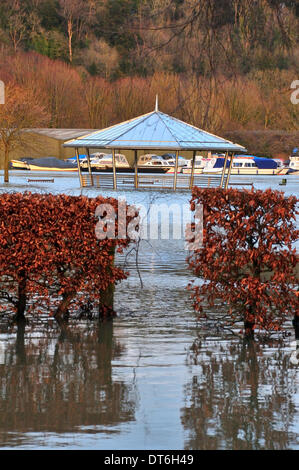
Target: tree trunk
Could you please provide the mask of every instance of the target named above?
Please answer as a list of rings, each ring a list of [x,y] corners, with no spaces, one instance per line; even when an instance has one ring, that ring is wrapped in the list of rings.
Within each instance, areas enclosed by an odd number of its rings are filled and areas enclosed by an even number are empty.
[[[253,339],[254,337],[254,331],[255,323],[254,319],[252,320],[254,317],[250,311],[250,316],[251,320],[245,318],[244,323],[244,327],[245,331],[244,338],[247,339]]]
[[[114,294],[115,288],[114,284],[110,284],[108,288],[104,291],[102,291],[100,296],[99,313],[99,319],[110,319],[114,317],[115,315],[113,308],[114,304]]]
[[[25,312],[27,303],[26,290],[26,279],[24,278],[19,281],[18,288],[18,301],[17,306],[16,319],[17,323],[24,323],[25,321]]]
[[[68,321],[69,317],[69,313],[68,308],[73,298],[74,298],[75,292],[67,292],[62,295],[62,297],[63,297],[54,315],[54,317],[60,327],[64,327]]]
[[[68,24],[68,38],[69,54],[69,58],[71,64],[72,62],[72,43],[73,29],[73,25],[71,21],[69,19]]]
[[[22,323],[19,323],[17,328],[16,347],[16,352],[17,364],[19,365],[24,364],[22,365],[26,364],[26,360],[25,339],[25,322],[20,322]]]
[[[4,182],[7,183],[9,182],[9,152],[7,148],[5,148],[4,157]]]
[[[107,383],[111,383],[112,366],[113,350],[114,352],[113,343],[113,322],[105,322],[98,325],[98,344],[95,349],[96,355],[96,361],[98,369],[102,371],[103,375],[103,380]]]
[[[254,324],[249,322],[246,322],[244,323],[245,331],[244,337],[248,339],[253,339],[254,337],[254,328],[253,330]]]
[[[114,307],[114,296],[115,286],[114,284],[110,284],[106,290],[100,292],[99,307],[99,320],[108,319],[112,319],[115,315],[115,313],[113,309]],[[113,259],[111,263],[111,269],[114,265],[115,253],[115,247],[110,250],[109,255],[113,255]]]

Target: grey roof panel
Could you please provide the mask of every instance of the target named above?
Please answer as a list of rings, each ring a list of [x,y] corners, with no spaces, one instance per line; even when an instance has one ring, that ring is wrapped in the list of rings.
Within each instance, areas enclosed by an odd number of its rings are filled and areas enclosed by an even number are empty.
[[[71,139],[75,139],[79,137],[85,136],[86,134],[95,132],[95,130],[93,129],[68,129],[46,128],[33,128],[31,129],[26,129],[26,132],[34,133],[42,135],[59,140],[66,141]]]
[[[100,148],[133,149],[139,149],[198,150],[231,151],[246,152],[245,148],[239,145],[190,125],[159,111],[153,112],[136,118],[90,134],[65,143],[64,146],[69,147],[87,147]]]

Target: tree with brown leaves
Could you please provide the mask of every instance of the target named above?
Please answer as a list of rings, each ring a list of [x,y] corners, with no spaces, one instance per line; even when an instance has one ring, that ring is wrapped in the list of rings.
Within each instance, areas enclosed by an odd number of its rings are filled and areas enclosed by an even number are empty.
[[[8,84],[5,89],[5,104],[0,106],[0,149],[4,154],[4,182],[9,182],[9,155],[11,151],[23,145],[23,138],[26,128],[38,127],[42,127],[48,122],[48,116],[46,111],[41,105],[37,103],[36,98],[32,92],[19,86],[12,84]]]
[[[193,251],[189,259],[189,266],[197,276],[204,281],[193,289],[194,306],[201,318],[207,318],[207,305],[214,306],[216,301],[224,305],[223,323],[231,326],[243,322],[246,337],[253,337],[255,329],[277,331],[287,319],[293,316],[295,329],[299,321],[298,275],[296,271],[298,260],[293,244],[298,240],[299,232],[296,228],[296,218],[298,199],[294,196],[287,197],[281,192],[270,190],[253,190],[249,191],[194,188],[190,209],[195,210],[196,204],[203,204],[203,247]]]

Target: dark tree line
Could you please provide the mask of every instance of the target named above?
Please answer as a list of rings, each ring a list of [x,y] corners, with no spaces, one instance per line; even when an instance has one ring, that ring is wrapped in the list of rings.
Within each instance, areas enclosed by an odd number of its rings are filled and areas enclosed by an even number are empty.
[[[243,73],[257,69],[287,69],[296,65],[295,52],[298,46],[298,25],[299,9],[297,1],[259,0],[174,0],[105,0],[0,0],[0,42],[11,46],[14,52],[20,50],[35,51],[52,59],[60,59],[86,68],[89,73],[114,78],[121,76],[138,74],[147,75],[160,71],[177,72],[186,72],[191,70],[204,75],[213,74],[224,69],[229,65],[230,73],[237,71]]]

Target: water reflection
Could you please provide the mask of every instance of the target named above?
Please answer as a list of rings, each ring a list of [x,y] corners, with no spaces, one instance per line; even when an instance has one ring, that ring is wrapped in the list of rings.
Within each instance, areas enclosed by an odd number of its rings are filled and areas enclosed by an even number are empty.
[[[92,331],[74,329],[66,335],[32,335],[24,334],[24,329],[19,328],[14,341],[7,341],[0,365],[0,446],[19,445],[26,440],[26,436],[18,433],[39,432],[62,432],[73,431],[79,426],[84,433],[84,426],[92,433],[92,426],[96,426],[97,433],[103,428],[109,426],[134,420],[135,402],[134,391],[130,385],[112,379],[112,368],[111,361],[122,355],[122,347],[113,337],[113,324],[109,322],[95,328],[93,324]]]
[[[185,388],[185,405],[181,411],[181,419],[188,436],[185,446],[189,449],[283,449],[294,448],[298,442],[298,433],[293,431],[298,415],[295,402],[296,394],[296,369],[289,368],[289,358],[284,349],[275,344],[262,345],[257,343],[237,341],[221,341],[217,340],[199,341],[191,357],[191,362],[196,365],[196,372]]]

